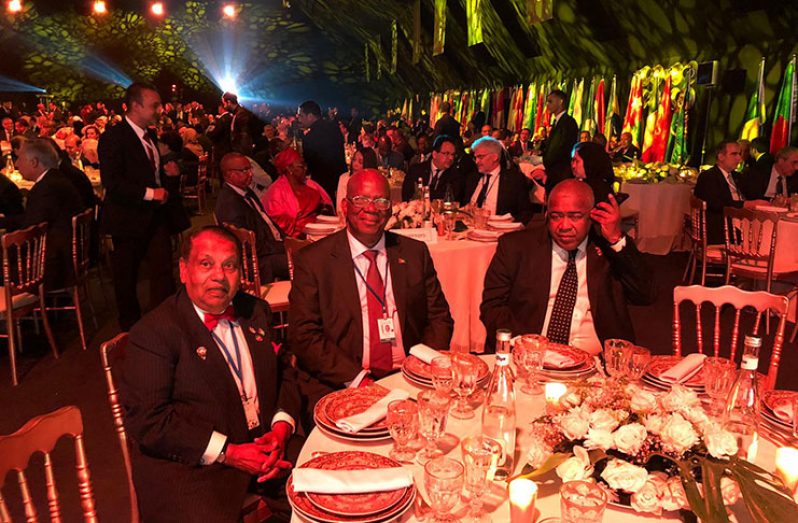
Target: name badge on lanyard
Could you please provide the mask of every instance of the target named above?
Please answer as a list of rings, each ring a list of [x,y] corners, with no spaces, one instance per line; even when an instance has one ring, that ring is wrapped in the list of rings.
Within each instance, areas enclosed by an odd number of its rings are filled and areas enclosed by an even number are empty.
[[[380,338],[380,342],[386,343],[387,342],[393,342],[396,338],[396,334],[393,319],[392,317],[384,317],[377,320],[377,324]]]
[[[377,326],[381,344],[395,341],[396,337],[394,322],[392,317],[388,315],[386,287],[387,289],[387,281],[383,288],[383,295],[381,296],[369,285],[359,268],[355,264],[355,270],[365,285],[367,290],[375,297],[381,306],[383,311],[383,317],[377,319]]]
[[[236,333],[231,322],[230,327],[230,333],[233,340],[235,352],[235,360],[225,344],[217,334],[211,331],[212,336],[218,345],[222,350],[227,361],[235,374],[236,382],[240,392],[242,404],[247,422],[248,430],[252,430],[260,425],[258,408],[255,402],[255,397],[247,397],[243,380],[243,371],[241,353],[238,343]]]

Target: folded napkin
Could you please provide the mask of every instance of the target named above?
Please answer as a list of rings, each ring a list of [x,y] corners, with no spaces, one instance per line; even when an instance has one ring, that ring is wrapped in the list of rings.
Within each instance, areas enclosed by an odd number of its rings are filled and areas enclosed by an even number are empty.
[[[394,389],[364,412],[341,419],[336,422],[336,426],[340,429],[349,433],[356,433],[367,427],[368,427],[386,417],[388,405],[393,401],[406,399],[410,396],[407,391],[399,389]]]
[[[410,352],[411,356],[412,355],[424,362],[424,363],[431,364],[432,360],[443,355],[434,349],[424,344],[418,344],[411,347]]]
[[[778,418],[786,423],[793,423],[793,418],[794,414],[792,402],[784,402],[778,406],[774,409],[774,413]]]
[[[488,221],[513,221],[513,217],[511,213],[506,213],[502,215],[494,215],[490,216]]]
[[[660,376],[660,380],[669,383],[684,383],[690,379],[701,370],[704,360],[707,356],[697,353],[692,353],[685,357],[678,363],[669,369]]]
[[[552,351],[546,351],[544,358],[544,365],[550,368],[555,368],[559,369],[574,366],[574,361],[571,357]]]
[[[329,470],[310,468],[295,468],[292,475],[293,488],[297,492],[307,492],[325,494],[354,494],[397,490],[413,485],[413,479],[411,471],[403,467],[349,470]]]

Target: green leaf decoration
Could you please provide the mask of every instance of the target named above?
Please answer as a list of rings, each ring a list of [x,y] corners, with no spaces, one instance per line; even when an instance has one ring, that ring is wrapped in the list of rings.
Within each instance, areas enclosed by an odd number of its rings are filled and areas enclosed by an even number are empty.
[[[730,475],[738,482],[745,506],[753,521],[757,523],[784,522],[795,522],[798,517],[798,507],[781,480],[769,472],[749,462],[735,459],[734,466],[729,468]]]

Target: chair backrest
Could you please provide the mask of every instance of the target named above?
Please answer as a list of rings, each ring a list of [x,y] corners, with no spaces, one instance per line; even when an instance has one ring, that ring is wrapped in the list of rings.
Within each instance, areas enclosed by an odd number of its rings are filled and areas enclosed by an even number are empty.
[[[81,279],[85,277],[88,271],[90,262],[91,236],[91,231],[95,213],[94,208],[90,208],[72,217],[72,254],[73,268],[76,278]]]
[[[209,155],[206,153],[199,157],[199,160],[197,174],[197,185],[202,187],[204,191],[204,184],[207,180],[207,175],[209,159]]]
[[[3,256],[3,285],[8,296],[14,296],[25,292],[38,293],[38,287],[44,282],[44,274],[46,250],[46,223],[41,223],[27,228],[4,234],[0,240]]]
[[[698,353],[705,353],[701,310],[704,303],[708,303],[714,306],[713,337],[713,356],[720,356],[721,338],[720,318],[722,306],[729,304],[736,310],[731,335],[729,359],[735,361],[738,345],[740,341],[740,320],[742,310],[749,306],[756,311],[752,334],[758,335],[763,317],[771,309],[779,315],[779,323],[776,331],[767,374],[767,389],[774,388],[779,366],[787,318],[788,299],[784,296],[779,296],[763,291],[745,291],[730,285],[714,288],[692,285],[674,287],[673,346],[673,353],[680,357],[682,353],[682,342],[680,306],[683,302],[693,303],[695,307],[696,331]]]
[[[772,279],[773,261],[776,248],[779,214],[753,210],[724,207],[724,228],[727,257],[727,270],[733,264],[739,264],[766,269],[768,282]]]
[[[287,237],[284,240],[284,245],[286,252],[290,280],[293,280],[294,270],[294,257],[297,251],[313,242],[310,240],[304,240]]]
[[[706,251],[706,202],[692,195],[690,201],[690,225],[688,233],[693,243],[694,250],[700,249],[702,253]]]
[[[58,491],[56,487],[51,453],[59,439],[66,434],[73,438],[76,457],[76,471],[84,522],[97,522],[93,489],[83,443],[83,424],[80,410],[74,406],[67,406],[50,413],[33,418],[13,434],[0,437],[0,487],[4,483],[7,473],[13,470],[16,474],[27,521],[37,521],[37,514],[25,471],[33,454],[40,452],[44,454],[45,481],[50,521],[61,521],[62,517]],[[0,495],[0,521],[10,521],[9,511],[4,499]]]
[[[129,442],[125,431],[123,411],[120,401],[112,370],[114,365],[124,357],[125,350],[129,334],[124,331],[112,339],[102,344],[100,348],[101,358],[107,386],[109,404],[111,408],[114,425],[120,446],[127,476],[130,501],[131,505],[131,521],[135,523],[139,522],[139,515],[135,487],[133,481]]]
[[[256,296],[260,297],[261,284],[255,238],[254,232],[244,228],[239,228],[227,222],[222,225],[238,238],[242,248],[241,273],[241,290]]]

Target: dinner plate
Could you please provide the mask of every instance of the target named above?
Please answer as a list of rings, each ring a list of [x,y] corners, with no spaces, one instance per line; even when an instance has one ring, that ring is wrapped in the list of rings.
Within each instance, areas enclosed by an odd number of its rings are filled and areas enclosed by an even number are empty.
[[[426,381],[415,376],[409,373],[402,369],[402,375],[405,379],[413,384],[417,385],[424,388],[434,388],[434,384],[430,381]]]
[[[673,385],[673,383],[663,381],[660,376],[678,363],[683,358],[679,356],[667,355],[654,356],[649,364],[646,375],[651,377],[658,381],[669,385]],[[688,380],[680,384],[690,387],[703,387],[704,383],[703,368]]]
[[[560,371],[571,370],[589,365],[592,365],[593,360],[590,354],[580,349],[566,345],[550,342],[546,344],[546,350],[571,359],[573,364],[562,367],[551,366],[551,365],[547,366],[544,360],[543,370],[552,371]]]
[[[326,406],[329,401],[336,397],[329,394],[319,400],[314,408],[314,419],[318,425],[324,426],[333,432],[340,433],[347,435],[357,435],[355,434],[349,433],[337,427],[336,423],[328,418],[325,412]],[[387,431],[387,427],[366,427],[357,433],[359,435],[373,435],[380,434],[384,435]]]
[[[512,214],[508,213],[507,214],[501,215],[493,215],[489,217],[488,222],[512,222],[513,218]]]
[[[773,206],[765,205],[757,205],[754,210],[773,213],[785,213],[789,212],[789,208]]]
[[[489,242],[493,242],[497,241],[502,234],[498,231],[490,231],[474,229],[468,232],[468,238],[477,241]]]
[[[337,229],[338,225],[331,223],[309,223],[305,225],[305,229],[308,233],[312,233],[316,234],[333,232]]]
[[[523,224],[517,222],[497,221],[487,221],[488,226],[498,230],[506,231],[510,231],[517,230],[523,228]]]
[[[321,432],[330,437],[351,442],[365,442],[390,440],[391,436],[389,432],[379,433],[373,435],[363,434],[363,432],[355,433],[346,433],[318,423],[316,426]]]
[[[314,409],[314,417],[323,425],[335,431],[342,431],[336,426],[337,421],[353,415],[362,413],[382,398],[388,394],[389,390],[377,385],[372,385],[367,387],[339,390],[325,396],[319,401]],[[357,432],[365,434],[384,433],[388,431],[385,417],[376,423]]]
[[[778,427],[783,430],[792,431],[792,425],[784,421],[779,418],[774,414],[764,409],[760,411],[760,413],[763,419]]]
[[[337,216],[321,215],[317,215],[316,219],[318,223],[329,224],[336,225],[336,226],[340,224],[340,218]]]
[[[407,372],[420,379],[432,381],[432,377],[429,364],[412,355],[410,355],[403,361],[402,368],[407,370]],[[478,381],[479,382],[490,378],[490,370],[487,364],[479,358],[477,358],[480,369]],[[438,351],[443,355],[449,354],[449,351]]]
[[[776,418],[780,419],[775,413],[776,409],[793,401],[798,396],[798,392],[794,391],[776,390],[772,390],[764,393],[762,400],[762,402]]]

